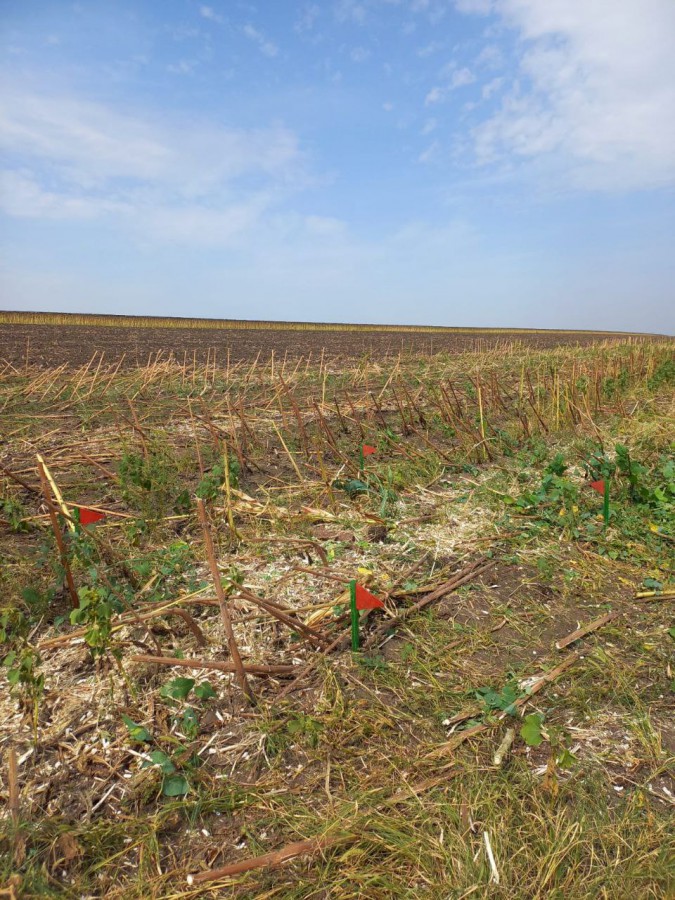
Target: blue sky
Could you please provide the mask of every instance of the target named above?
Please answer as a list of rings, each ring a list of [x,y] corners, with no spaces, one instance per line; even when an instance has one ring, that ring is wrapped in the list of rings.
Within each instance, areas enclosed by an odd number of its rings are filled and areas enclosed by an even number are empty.
[[[3,308],[297,320],[675,331],[675,3],[671,0],[364,0],[229,2],[96,0],[0,0],[0,149],[3,155],[0,188],[0,304]]]

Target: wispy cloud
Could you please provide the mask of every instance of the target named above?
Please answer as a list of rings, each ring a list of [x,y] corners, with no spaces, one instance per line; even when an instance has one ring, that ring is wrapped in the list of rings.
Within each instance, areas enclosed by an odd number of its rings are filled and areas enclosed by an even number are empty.
[[[308,4],[302,8],[294,24],[294,29],[297,33],[302,34],[310,32],[314,29],[315,25],[321,14],[321,10],[319,6],[315,4]]]
[[[270,40],[259,30],[249,23],[244,26],[242,30],[245,36],[256,44],[262,54],[270,58],[275,57],[278,53],[278,47],[274,42]]]
[[[173,74],[180,75],[189,75],[193,73],[196,63],[192,61],[182,59],[178,62],[167,66],[167,71]]]
[[[438,156],[441,146],[439,141],[435,140],[418,156],[418,163],[427,164],[433,161]]]
[[[564,172],[570,184],[595,189],[627,190],[675,184],[675,55],[671,49],[675,28],[675,4],[670,0],[624,0],[620,4],[599,0],[496,0],[492,8],[520,37],[517,82],[505,93],[500,110],[479,124],[474,131],[475,146],[479,161],[492,162],[506,159],[535,160],[559,173]],[[461,0],[457,8],[485,13],[489,5]]]
[[[442,85],[436,85],[428,92],[425,98],[424,105],[429,106],[440,103],[447,99],[450,93],[460,88],[471,84],[476,81],[474,74],[466,67],[457,69],[453,63],[443,69],[448,78],[447,82]]]
[[[484,84],[481,90],[481,95],[483,99],[487,100],[499,91],[502,87],[504,83],[504,77],[497,77]]]
[[[473,73],[468,68],[464,67],[453,72],[450,79],[449,85],[450,91],[473,83],[476,79]]]
[[[365,4],[354,0],[339,0],[334,7],[334,13],[337,20],[342,23],[349,22],[359,25],[364,25],[367,15]]]
[[[225,20],[223,16],[216,12],[211,6],[205,5],[200,5],[199,12],[202,17],[220,24],[223,24]]]
[[[371,55],[370,50],[361,46],[353,48],[350,52],[350,56],[353,62],[357,63],[361,63],[366,61]]]
[[[186,123],[175,117],[152,122],[146,116],[122,114],[102,104],[70,96],[16,92],[0,102],[0,146],[6,158],[1,203],[5,212],[13,217],[53,219],[113,219],[127,229],[142,230],[148,239],[199,240],[205,243],[229,242],[236,234],[248,228],[283,197],[305,183],[297,137],[282,125],[256,129],[226,129],[206,122]]]
[[[433,86],[425,96],[424,105],[429,106],[439,103],[445,98],[445,90],[439,86]]]

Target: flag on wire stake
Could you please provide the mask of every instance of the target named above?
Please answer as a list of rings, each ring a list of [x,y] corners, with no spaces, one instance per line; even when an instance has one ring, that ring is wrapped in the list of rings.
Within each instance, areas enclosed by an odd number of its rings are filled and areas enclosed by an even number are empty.
[[[384,608],[384,603],[359,584],[354,579],[350,583],[351,634],[352,642],[352,650],[357,651],[360,645],[359,636],[359,611],[363,610],[379,608]]]
[[[605,526],[609,525],[610,513],[610,481],[609,477],[604,479],[591,482],[590,487],[603,496],[603,517]]]
[[[95,510],[84,507],[77,507],[73,507],[79,511],[79,524],[84,526],[96,523],[96,522],[106,518],[105,514]]]
[[[365,457],[376,453],[377,448],[374,446],[366,444],[362,444],[360,447],[360,472],[363,473],[364,467]]]

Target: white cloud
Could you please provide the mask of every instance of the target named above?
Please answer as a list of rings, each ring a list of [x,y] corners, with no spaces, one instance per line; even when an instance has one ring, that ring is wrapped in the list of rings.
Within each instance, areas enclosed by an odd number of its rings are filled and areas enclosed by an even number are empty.
[[[487,100],[501,89],[504,83],[504,77],[497,77],[483,85],[481,92],[482,98]]]
[[[454,89],[471,84],[476,80],[474,75],[468,68],[464,67],[454,72],[451,77],[449,86],[451,90]]]
[[[343,23],[350,22],[359,25],[364,25],[366,18],[366,9],[364,4],[353,0],[339,0],[334,9],[335,16],[339,22]]]
[[[447,99],[448,95],[455,90],[473,83],[476,79],[472,72],[466,67],[457,69],[454,62],[443,68],[441,74],[448,77],[448,83],[442,86],[436,85],[427,93],[424,102],[425,107],[440,103]]]
[[[433,105],[442,101],[444,97],[444,90],[438,86],[434,86],[427,94],[424,101],[424,105],[427,106]]]
[[[199,9],[200,14],[203,18],[222,24],[224,20],[223,16],[215,12],[215,10],[210,6],[206,5],[202,5]]]
[[[421,134],[426,135],[430,134],[437,128],[438,124],[438,120],[435,118],[430,118],[426,120],[426,121],[422,129]]]
[[[443,48],[443,44],[437,41],[431,41],[431,42],[417,49],[416,53],[419,58],[427,58],[433,55]]]
[[[455,7],[459,12],[471,14],[486,15],[493,9],[493,0],[454,0]]]
[[[6,170],[0,173],[0,208],[5,214],[17,218],[32,218],[53,220],[58,219],[95,219],[103,212],[116,212],[124,210],[124,205],[113,201],[96,199],[76,191],[66,193],[47,190],[36,181],[30,172],[19,170]]]
[[[482,48],[475,61],[475,64],[480,67],[493,68],[499,68],[503,63],[503,54],[499,47],[493,44],[487,44]]]
[[[346,223],[336,218],[322,216],[313,215],[305,217],[305,227],[310,234],[325,237],[333,238],[346,236],[347,230]]]
[[[172,74],[183,75],[188,75],[192,73],[196,64],[197,63],[182,59],[177,63],[168,65],[166,70]]]
[[[559,173],[564,172],[572,185],[600,189],[634,189],[656,187],[675,183],[675,55],[672,48],[675,31],[675,3],[671,0],[552,0],[495,0],[494,11],[520,35],[519,80],[503,99],[502,109],[476,127],[474,134],[479,160],[492,161],[515,155],[525,161],[537,158]]]
[[[305,181],[296,135],[280,125],[256,129],[228,129],[213,123],[177,119],[152,122],[146,116],[121,114],[103,105],[72,97],[16,92],[0,98],[0,147],[8,162],[2,178],[0,203],[8,216],[47,219],[110,219],[151,239],[200,241],[207,244],[229,241],[238,233],[249,228],[289,192],[303,188]]]
[[[360,46],[352,49],[350,53],[350,56],[353,62],[357,63],[361,63],[366,61],[370,56],[370,51],[366,48]]]
[[[432,162],[438,155],[441,146],[439,141],[434,140],[428,148],[419,155],[418,160],[419,163],[426,164]]]
[[[263,33],[250,24],[243,26],[243,34],[252,41],[256,43],[261,53],[270,58],[275,57],[278,53],[278,48],[275,43],[267,39]]]
[[[301,11],[294,25],[294,29],[297,33],[302,34],[313,30],[316,22],[321,14],[321,10],[319,6],[315,4],[308,4]]]

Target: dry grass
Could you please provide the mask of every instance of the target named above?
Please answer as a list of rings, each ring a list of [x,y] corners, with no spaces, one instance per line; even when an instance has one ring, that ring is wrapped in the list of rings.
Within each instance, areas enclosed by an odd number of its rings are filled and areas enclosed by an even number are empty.
[[[502,348],[458,358],[402,356],[388,368],[370,360],[191,366],[168,360],[125,371],[96,357],[79,369],[2,371],[2,585],[6,646],[34,661],[33,677],[0,699],[3,792],[10,746],[17,751],[20,823],[3,820],[1,876],[15,896],[144,898],[566,897],[665,897],[673,890],[673,672],[668,599],[634,599],[646,576],[665,584],[672,578],[673,507],[631,503],[626,479],[615,478],[614,516],[607,531],[596,518],[601,500],[584,486],[583,459],[621,440],[653,477],[672,450],[672,342],[536,351]],[[76,586],[120,607],[98,625],[110,628],[95,660],[68,616],[68,598],[34,464],[40,452],[67,502],[99,507],[109,514],[93,533],[65,532]],[[248,707],[231,674],[173,669],[131,661],[139,653],[227,661],[224,637],[194,505],[196,489],[206,500],[239,648],[245,663],[313,666],[291,689],[288,678],[253,679],[258,705]],[[345,584],[358,574],[401,620],[393,635],[377,632],[383,613],[371,614],[361,628],[372,649],[354,656],[343,647],[327,654],[263,610],[253,598],[264,597],[330,642],[344,632]],[[320,854],[193,887],[186,877],[318,835],[336,839]],[[545,468],[559,451],[570,465],[561,500],[519,507],[512,501],[541,484]],[[185,796],[162,797],[162,773],[141,764],[151,750],[163,752],[188,785]],[[210,681],[215,697],[170,699],[166,684],[183,675]],[[418,612],[405,611],[481,559],[492,565]],[[554,643],[610,609],[617,617],[561,653]],[[519,690],[515,717],[485,704],[478,689]],[[542,743],[531,747],[520,737],[521,715],[542,715]],[[492,756],[511,724],[517,737],[504,763],[495,769]],[[358,445],[362,440],[379,447],[360,476]],[[151,740],[134,738],[122,716],[145,728]],[[540,679],[566,659],[571,663],[548,683]],[[356,478],[370,490],[344,490]]]
[[[313,331],[325,332],[334,331],[349,331],[353,332],[372,331],[396,333],[503,335],[526,335],[545,334],[551,332],[568,335],[587,334],[617,336],[618,332],[581,330],[509,328],[431,326],[383,325],[266,321],[258,320],[206,319],[185,317],[135,316],[67,313],[41,313],[0,311],[0,325],[48,325],[143,328],[240,329],[244,330]]]

